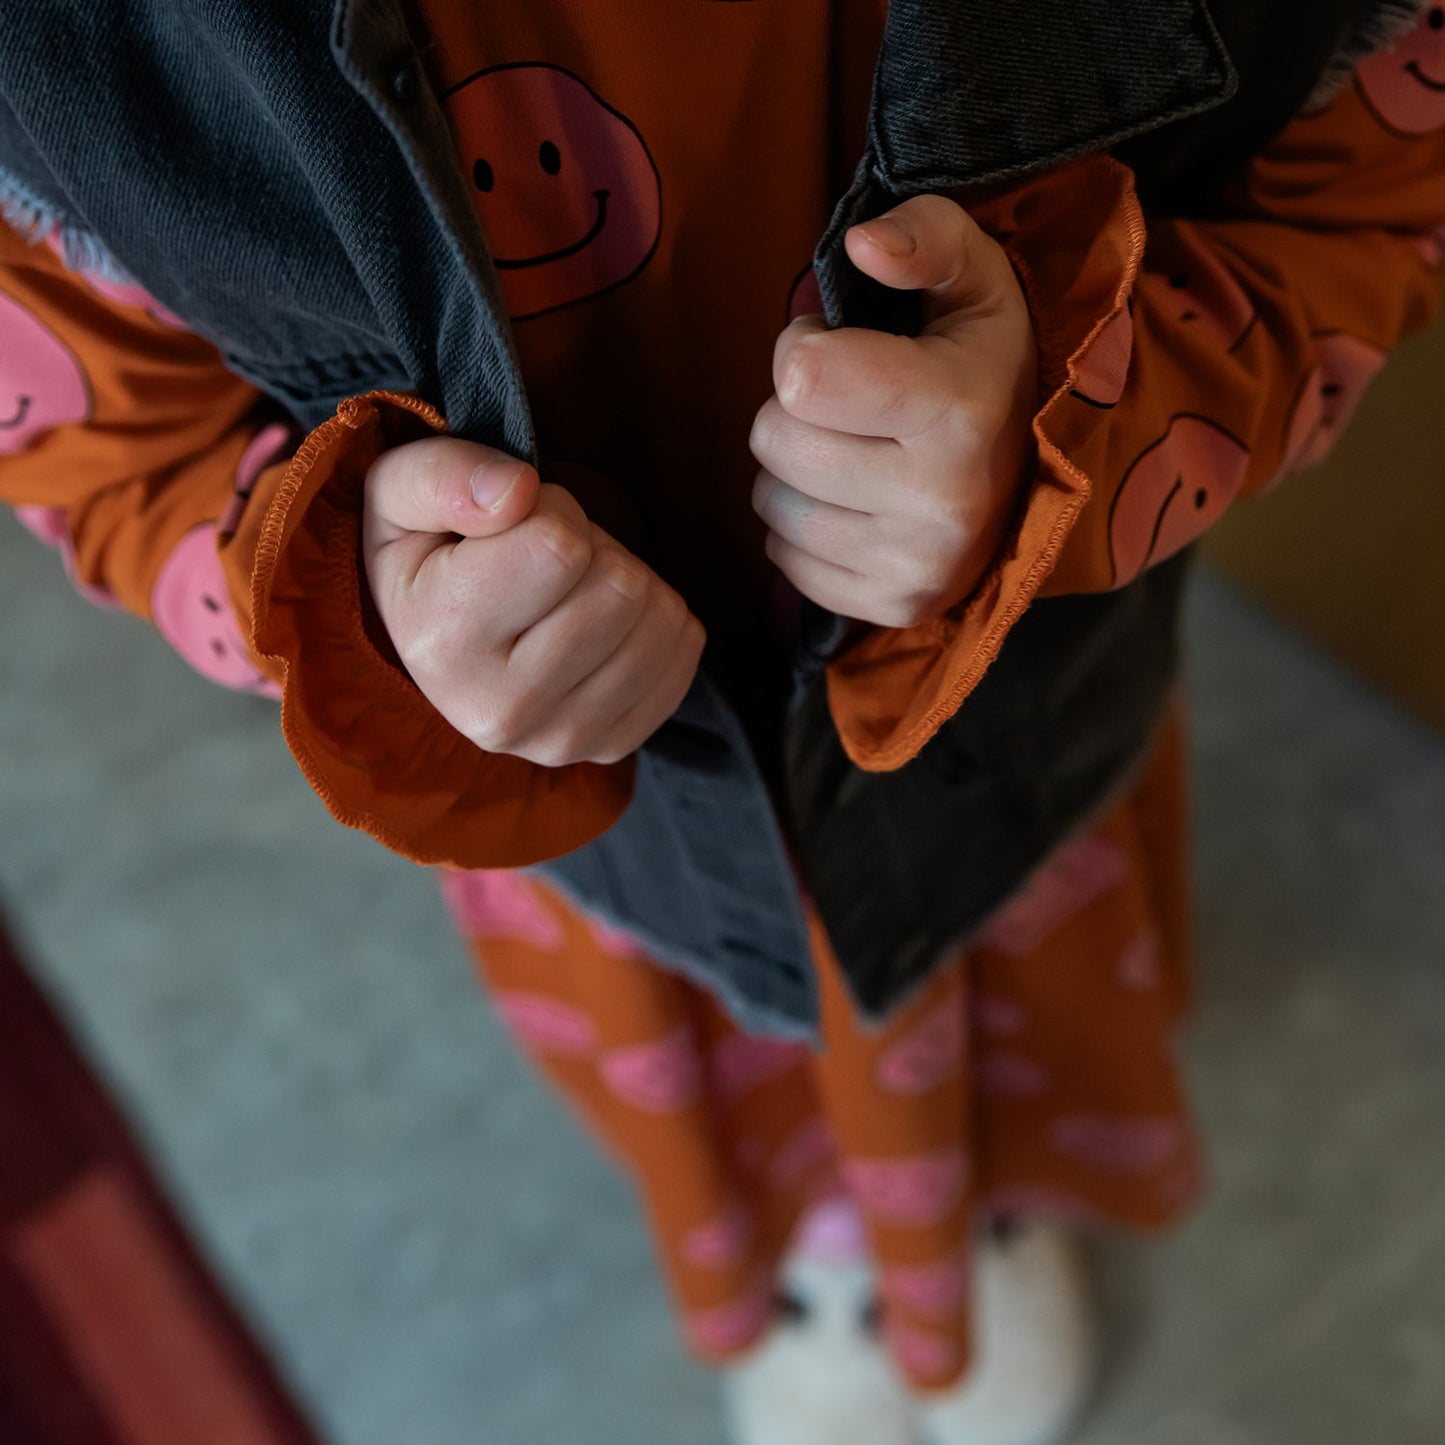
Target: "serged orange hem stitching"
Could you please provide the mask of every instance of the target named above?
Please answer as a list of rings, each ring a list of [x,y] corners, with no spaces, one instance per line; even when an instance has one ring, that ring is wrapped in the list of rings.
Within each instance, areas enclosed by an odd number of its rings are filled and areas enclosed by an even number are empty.
[[[841,742],[850,761],[866,771],[889,771],[902,766],[913,758],[962,703],[997,656],[1006,635],[1033,600],[1056,563],[1061,550],[1091,493],[1090,479],[1044,435],[1044,424],[1077,380],[1077,372],[1071,358],[1063,381],[1034,419],[1033,430],[1042,458],[1047,455],[1063,476],[1078,487],[1057,518],[1042,551],[974,649],[970,661],[919,722],[894,741],[871,748],[851,731],[839,730]],[[1097,322],[1074,355],[1082,355],[1126,304],[1142,263],[1147,228],[1135,190],[1130,185],[1123,200],[1132,207],[1126,223],[1130,249],[1112,309]],[[1026,288],[1032,277],[1028,267],[1018,260]],[[830,669],[827,680],[831,708],[834,685]]]

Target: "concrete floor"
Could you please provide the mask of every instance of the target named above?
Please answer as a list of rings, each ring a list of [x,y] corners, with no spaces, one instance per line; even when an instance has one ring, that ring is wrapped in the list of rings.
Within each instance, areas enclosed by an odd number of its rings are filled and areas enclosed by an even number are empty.
[[[73,597],[50,556],[0,516],[0,889],[40,971],[130,1108],[204,1241],[335,1445],[722,1445],[710,1379],[680,1358],[627,1192],[515,1058],[475,990],[426,877],[328,822],[282,747],[270,707],[213,690],[131,620],[97,614]],[[1445,1431],[1445,746],[1207,579],[1193,605],[1203,979],[1189,1056],[1215,1158],[1216,1190],[1196,1222],[1167,1241],[1103,1240],[1096,1257],[1109,1313],[1110,1366],[1084,1445],[1436,1445]]]

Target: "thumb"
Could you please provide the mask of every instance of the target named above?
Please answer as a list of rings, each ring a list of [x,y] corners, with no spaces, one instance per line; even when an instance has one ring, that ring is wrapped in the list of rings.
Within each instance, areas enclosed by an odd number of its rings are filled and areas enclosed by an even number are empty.
[[[925,324],[960,315],[971,316],[994,309],[1002,299],[1017,291],[1017,282],[1003,248],[985,234],[962,207],[942,195],[921,195],[908,200],[879,218],[851,228],[845,236],[845,248],[852,263],[863,273],[891,289],[922,291]]]
[[[382,454],[372,465],[366,477],[366,506],[378,543],[388,543],[404,533],[453,534],[471,538],[494,536],[516,526],[533,511],[541,484],[535,468],[503,451],[452,437],[435,437],[400,446]]]

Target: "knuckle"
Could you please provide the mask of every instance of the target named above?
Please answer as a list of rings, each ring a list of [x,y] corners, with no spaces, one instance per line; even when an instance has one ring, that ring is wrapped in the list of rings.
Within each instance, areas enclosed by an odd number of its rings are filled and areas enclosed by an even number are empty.
[[[779,399],[786,411],[793,412],[815,395],[821,383],[824,361],[817,345],[808,337],[797,341],[780,361],[775,382]]]
[[[548,733],[533,744],[530,755],[531,760],[545,767],[556,768],[567,766],[586,755],[586,746],[579,729],[574,726],[553,727]]]
[[[620,551],[613,551],[601,558],[598,564],[599,579],[615,597],[627,605],[629,612],[643,605],[649,588],[649,580],[643,567]]]
[[[531,523],[531,540],[535,548],[556,567],[560,567],[565,574],[580,575],[591,560],[592,546],[590,539],[561,517],[553,515],[535,517]]]
[[[485,751],[521,755],[533,731],[533,723],[525,690],[514,690],[506,693],[487,696],[474,703],[465,733]]]
[[[505,707],[481,706],[475,709],[465,729],[466,735],[483,751],[494,753],[513,753],[523,738]]]
[[[673,633],[679,632],[685,625],[690,614],[686,603],[680,594],[670,587],[660,589],[655,604],[655,613],[659,622]]]
[[[866,620],[884,628],[905,629],[918,625],[928,619],[929,611],[922,593],[891,591],[875,598],[868,607]]]
[[[779,448],[784,420],[786,415],[781,406],[769,402],[755,415],[749,437],[749,446],[754,457],[765,464],[766,458],[775,454]]]

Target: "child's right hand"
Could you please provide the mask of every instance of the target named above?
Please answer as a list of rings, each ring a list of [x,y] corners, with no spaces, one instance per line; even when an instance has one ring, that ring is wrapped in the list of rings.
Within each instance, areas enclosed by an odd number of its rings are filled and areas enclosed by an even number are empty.
[[[454,438],[436,436],[384,453],[370,468],[366,479],[362,554],[374,604],[402,663],[425,696],[450,724],[487,752],[511,754],[551,768],[577,762],[612,763],[635,751],[678,707],[691,685],[705,642],[704,629],[677,592],[588,518],[573,497],[561,487],[541,484],[535,470],[503,452]]]

